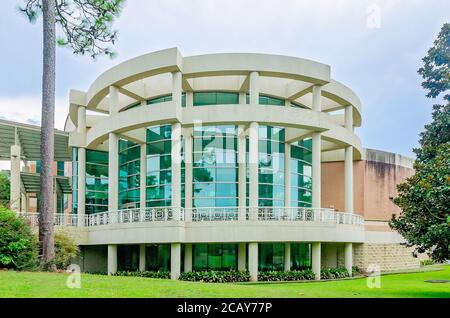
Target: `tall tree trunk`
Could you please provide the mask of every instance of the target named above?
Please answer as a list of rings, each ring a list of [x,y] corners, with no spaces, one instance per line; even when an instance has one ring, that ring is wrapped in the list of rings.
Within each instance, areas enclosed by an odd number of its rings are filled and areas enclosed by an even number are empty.
[[[41,264],[46,264],[54,258],[54,245],[53,222],[54,215],[53,196],[53,173],[54,151],[54,123],[55,101],[55,65],[56,47],[55,24],[55,8],[56,4],[55,0],[42,0],[43,22],[43,60],[42,105],[41,132],[41,161],[40,184],[40,199],[39,236],[41,260]]]

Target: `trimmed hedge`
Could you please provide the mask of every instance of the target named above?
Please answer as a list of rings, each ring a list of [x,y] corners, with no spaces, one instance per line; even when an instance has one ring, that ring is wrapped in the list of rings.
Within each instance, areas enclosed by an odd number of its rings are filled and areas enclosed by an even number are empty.
[[[183,281],[191,281],[211,283],[219,283],[242,282],[246,282],[250,280],[250,275],[248,271],[243,272],[232,270],[230,271],[203,271],[185,272],[181,273],[179,279]]]
[[[258,281],[293,281],[308,280],[312,280],[316,277],[313,271],[309,269],[297,271],[262,271],[258,273]]]
[[[346,268],[339,267],[341,268],[322,268],[321,271],[321,279],[336,279],[350,277],[349,273]]]
[[[111,276],[119,276],[138,277],[150,278],[165,279],[170,279],[170,272],[166,271],[117,271],[116,273]]]

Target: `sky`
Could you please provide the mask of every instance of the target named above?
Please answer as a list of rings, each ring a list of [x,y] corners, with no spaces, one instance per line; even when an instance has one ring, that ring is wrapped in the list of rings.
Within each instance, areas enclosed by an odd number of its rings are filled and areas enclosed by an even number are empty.
[[[119,31],[119,37],[114,49],[117,55],[113,60],[103,56],[94,61],[88,57],[76,56],[67,48],[57,48],[56,118],[55,127],[63,130],[68,108],[68,94],[70,89],[86,90],[96,77],[109,68],[127,59],[154,51],[178,46],[183,56],[209,53],[232,52],[251,52],[288,55],[310,59],[330,65],[332,77],[350,87],[362,100],[362,127],[355,130],[361,139],[363,147],[378,149],[413,156],[412,149],[418,145],[418,135],[431,119],[432,104],[439,102],[425,98],[426,93],[421,87],[421,79],[417,71],[443,24],[450,21],[450,0],[387,0],[383,1],[345,0],[128,0],[114,27]],[[40,124],[40,96],[42,71],[42,26],[40,20],[31,25],[18,9],[24,0],[1,0],[0,5],[1,18],[0,23],[0,118],[34,124]]]

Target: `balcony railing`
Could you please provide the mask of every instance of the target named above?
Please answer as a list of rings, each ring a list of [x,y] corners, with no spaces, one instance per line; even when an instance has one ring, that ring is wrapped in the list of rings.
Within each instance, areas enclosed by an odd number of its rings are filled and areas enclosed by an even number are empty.
[[[150,207],[145,208],[139,208],[104,212],[85,216],[81,218],[76,215],[68,214],[56,214],[54,225],[59,226],[72,226],[91,227],[114,224],[143,223],[175,221],[188,222],[240,221],[244,222],[251,221],[281,221],[304,222],[315,222],[333,224],[344,224],[360,226],[364,225],[364,220],[362,216],[350,213],[336,212],[332,209],[318,208],[278,207],[261,207],[249,208],[229,207],[195,208],[187,209],[183,208],[167,207]],[[39,213],[18,213],[18,215],[23,217],[31,226],[37,226],[39,221]]]

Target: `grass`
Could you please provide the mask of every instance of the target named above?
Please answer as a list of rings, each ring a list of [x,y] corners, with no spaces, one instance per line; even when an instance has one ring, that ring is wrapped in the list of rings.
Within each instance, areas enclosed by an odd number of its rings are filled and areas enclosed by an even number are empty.
[[[55,273],[27,272],[0,271],[0,297],[32,297],[55,298],[72,297],[76,298],[107,297],[143,297],[147,298],[156,297],[210,297],[214,298],[265,297],[296,297],[305,298],[328,297],[356,298],[361,297],[380,298],[403,297],[429,297],[450,298],[450,283],[426,283],[425,280],[442,279],[450,279],[450,265],[441,266],[441,270],[412,273],[386,275],[381,277],[381,289],[371,289],[367,287],[365,278],[337,281],[300,283],[277,283],[265,284],[261,283],[221,284],[212,284],[164,280],[130,277],[113,277],[83,274],[81,278],[81,289],[70,289],[66,287],[67,274]]]

